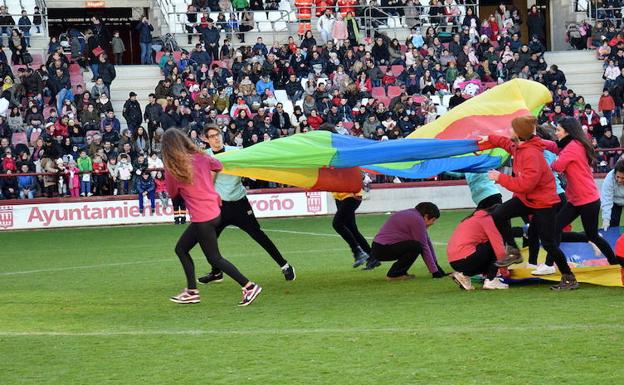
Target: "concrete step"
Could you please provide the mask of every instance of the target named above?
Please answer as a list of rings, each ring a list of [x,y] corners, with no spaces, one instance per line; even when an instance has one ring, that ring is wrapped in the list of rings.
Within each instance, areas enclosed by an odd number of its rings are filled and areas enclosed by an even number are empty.
[[[577,84],[569,82],[565,84],[568,88],[573,90],[578,95],[601,95],[603,88],[603,83],[593,84]]]
[[[122,65],[115,67],[117,76],[115,80],[130,80],[132,81],[136,79],[161,79],[160,68],[156,65]]]
[[[601,63],[597,60],[593,50],[591,53],[588,51],[573,51],[570,53],[566,51],[565,53],[557,52],[549,52],[545,53],[545,60],[549,63],[556,63],[557,65],[583,63]]]

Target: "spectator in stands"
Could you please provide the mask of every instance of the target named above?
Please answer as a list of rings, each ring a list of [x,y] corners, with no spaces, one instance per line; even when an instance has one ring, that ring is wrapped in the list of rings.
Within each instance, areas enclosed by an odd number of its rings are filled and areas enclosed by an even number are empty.
[[[219,60],[219,50],[220,30],[216,28],[213,24],[213,20],[209,18],[206,21],[206,25],[201,32],[205,48],[213,60]],[[244,0],[245,2],[248,0]]]
[[[23,59],[24,55],[27,51],[27,46],[26,39],[23,37],[18,29],[13,29],[9,37],[8,42],[9,49],[11,50],[12,55],[11,60],[13,64],[26,64]]]
[[[20,19],[18,21],[19,30],[24,37],[25,42],[27,47],[31,47],[30,42],[30,32],[32,24],[31,20],[30,19],[27,15],[27,11],[26,10],[22,10]]]
[[[110,62],[105,54],[101,54],[99,57],[98,70],[99,77],[101,77],[103,82],[106,87],[108,91],[107,95],[110,95],[111,89],[111,85],[116,77],[116,71],[114,65]]]
[[[139,33],[140,54],[140,58],[141,64],[152,64],[152,55],[151,51],[152,37],[152,33],[154,29],[147,17],[143,17],[141,21],[135,28]]]
[[[126,50],[123,40],[120,37],[119,31],[114,31],[112,40],[111,45],[112,43],[112,51],[114,58],[115,65],[119,65],[123,64],[123,54]]]
[[[595,128],[600,125],[600,117],[592,108],[591,104],[585,104],[583,112],[579,115],[580,124],[588,127],[588,131],[593,137],[597,138],[594,132]]]
[[[145,170],[140,170],[140,177],[137,182],[136,187],[138,194],[139,207],[139,211],[142,215],[144,211],[144,199],[147,198],[150,200],[150,206],[151,214],[153,214],[155,210],[155,184],[153,179],[150,173]]]
[[[610,125],[611,119],[613,113],[615,109],[615,102],[613,98],[610,94],[608,88],[605,88],[599,100],[598,108],[599,112],[603,113],[604,119],[605,117]]]
[[[90,29],[93,33],[97,46],[101,47],[105,52],[110,52],[110,45],[112,38],[110,33],[108,29],[102,22],[101,18],[98,16],[92,16],[91,19],[92,24]]]

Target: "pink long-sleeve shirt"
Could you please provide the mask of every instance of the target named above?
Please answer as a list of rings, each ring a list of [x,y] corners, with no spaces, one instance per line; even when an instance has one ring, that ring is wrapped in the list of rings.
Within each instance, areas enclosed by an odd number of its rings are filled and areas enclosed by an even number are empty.
[[[192,222],[206,222],[216,218],[220,215],[221,198],[215,190],[213,181],[212,172],[219,172],[222,168],[222,163],[215,158],[202,153],[197,153],[193,155],[192,161],[193,179],[191,184],[184,183],[179,181],[165,170],[165,179],[168,193],[173,198],[179,195],[183,198],[190,215]]]
[[[483,210],[479,210],[471,217],[459,223],[448,242],[447,249],[448,262],[452,262],[466,258],[474,253],[478,245],[488,242],[490,243],[495,253],[497,259],[501,259],[506,255],[503,239],[495,225],[492,217]]]

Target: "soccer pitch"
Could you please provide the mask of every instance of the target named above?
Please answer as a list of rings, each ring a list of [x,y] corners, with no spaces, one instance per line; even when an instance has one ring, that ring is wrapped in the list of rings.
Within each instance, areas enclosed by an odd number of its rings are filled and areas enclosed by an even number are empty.
[[[0,384],[437,384],[450,385],[479,384],[624,384],[624,293],[622,289],[586,285],[573,292],[551,292],[546,284],[517,285],[506,291],[460,291],[450,278],[432,279],[419,257],[411,271],[418,279],[391,283],[384,279],[389,263],[371,272],[352,268],[349,248],[331,229],[331,217],[262,220],[263,227],[298,273],[296,282],[286,282],[276,264],[247,235],[236,229],[226,230],[220,240],[221,252],[249,277],[265,288],[257,301],[247,308],[236,307],[241,289],[227,276],[223,283],[200,286],[202,301],[199,305],[176,305],[167,299],[185,287],[184,274],[172,248],[184,227],[171,225],[53,230],[0,233]],[[445,211],[430,231],[442,267],[449,272],[444,243],[467,211]],[[386,219],[385,215],[360,215],[357,221],[364,235],[371,238]],[[198,275],[208,271],[208,265],[198,247],[193,254]]]

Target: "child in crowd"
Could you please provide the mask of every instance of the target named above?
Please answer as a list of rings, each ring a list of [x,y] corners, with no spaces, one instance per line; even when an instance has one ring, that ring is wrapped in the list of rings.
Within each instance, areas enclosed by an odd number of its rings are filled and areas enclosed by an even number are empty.
[[[122,59],[123,54],[126,50],[123,40],[120,37],[119,31],[114,31],[113,34],[112,43],[111,41],[113,56],[114,54],[115,65],[119,65],[123,64]]]
[[[108,173],[108,177],[107,181],[109,194],[116,195],[118,191],[117,186],[118,164],[116,156],[112,156],[109,160],[107,165]]]
[[[19,175],[17,178],[18,181],[19,199],[33,199],[37,188],[37,180],[36,176],[28,175]],[[26,174],[30,172],[28,164],[21,164],[21,174]]]
[[[117,168],[118,194],[129,194],[131,186],[130,182],[132,175],[133,167],[128,158],[127,154],[121,154]]]
[[[67,177],[70,196],[74,198],[80,196],[80,188],[81,184],[79,175],[80,169],[76,166],[76,162],[72,159],[68,164],[65,172]]]
[[[86,150],[80,150],[80,155],[76,163],[79,169],[82,173],[80,185],[81,196],[92,196],[91,187],[91,173],[93,170],[93,166],[91,158],[87,154]]]
[[[101,155],[96,154],[93,159],[93,182],[95,186],[95,195],[98,196],[103,195],[103,187],[105,186],[107,177],[105,176],[108,172],[107,168],[107,164],[102,159]]]
[[[166,188],[166,185],[162,171],[157,171],[155,177],[154,176],[155,189],[156,197],[160,200],[162,208],[168,208],[169,198]]]
[[[37,32],[36,31],[37,34],[41,33],[42,17],[39,6],[35,6],[34,9],[33,24],[36,28]]]
[[[139,211],[142,215],[144,211],[144,199],[147,197],[150,201],[150,206],[152,215],[155,210],[155,184],[153,179],[150,173],[146,170],[140,170],[141,175],[136,183],[136,187],[138,194],[139,207]]]

